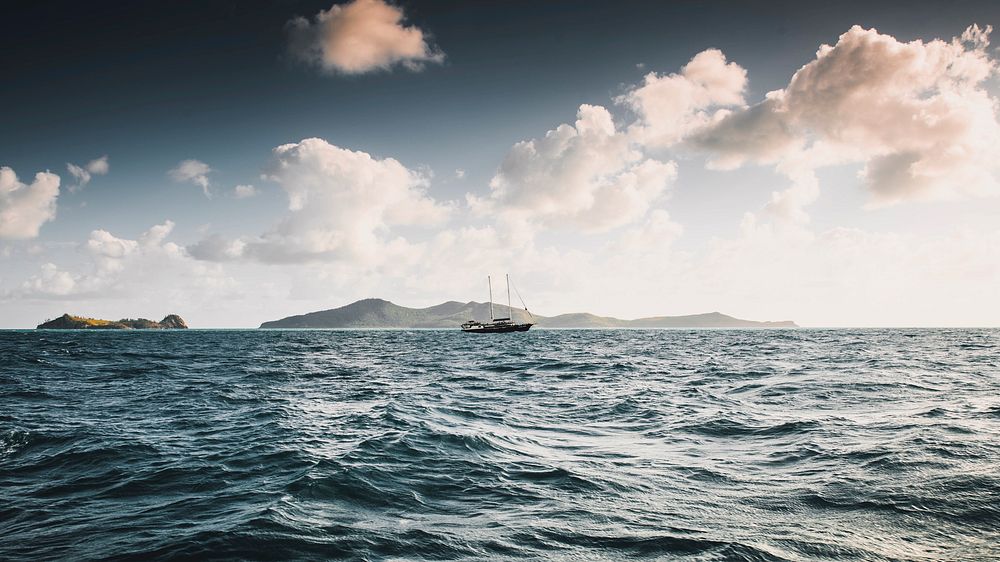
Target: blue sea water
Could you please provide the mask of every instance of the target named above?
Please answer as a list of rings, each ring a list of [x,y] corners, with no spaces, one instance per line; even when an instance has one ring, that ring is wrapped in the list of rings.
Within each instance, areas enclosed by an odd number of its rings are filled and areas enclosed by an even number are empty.
[[[0,559],[409,559],[631,559],[639,557],[700,560],[966,560],[1000,558],[1000,330],[556,330],[486,336],[447,331],[174,331],[168,332],[0,331]]]

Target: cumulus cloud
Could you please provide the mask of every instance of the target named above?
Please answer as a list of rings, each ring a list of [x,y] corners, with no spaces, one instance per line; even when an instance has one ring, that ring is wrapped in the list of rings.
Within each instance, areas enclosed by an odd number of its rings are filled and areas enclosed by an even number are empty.
[[[27,239],[37,237],[41,226],[55,217],[60,183],[60,176],[47,172],[36,173],[34,180],[30,185],[20,182],[14,171],[8,167],[0,167],[0,239]]]
[[[194,159],[182,160],[175,168],[168,171],[168,175],[176,182],[181,183],[191,183],[201,187],[205,196],[210,198],[211,194],[209,190],[210,182],[207,175],[213,171],[206,163]]]
[[[105,229],[94,229],[80,247],[86,259],[82,265],[72,269],[64,269],[52,263],[43,264],[38,272],[22,283],[13,296],[40,300],[97,299],[119,296],[146,299],[161,307],[164,302],[193,302],[202,298],[198,291],[231,287],[233,282],[220,270],[193,260],[182,247],[168,240],[176,224],[168,220],[151,227],[135,239],[118,236]]]
[[[125,257],[133,253],[139,246],[138,241],[123,239],[114,236],[107,230],[100,229],[92,231],[86,245],[87,249],[96,256],[117,259]]]
[[[992,179],[995,117],[983,80],[995,71],[985,52],[989,31],[972,27],[956,41],[905,42],[855,27],[796,73],[787,86],[746,107],[746,72],[716,51],[701,52],[675,74],[652,74],[619,100],[633,110],[638,120],[624,129],[603,106],[582,106],[575,121],[513,146],[495,174],[488,193],[468,200],[479,214],[418,235],[409,227],[439,225],[453,212],[428,194],[429,173],[313,138],[276,148],[266,178],[279,184],[288,197],[288,208],[271,230],[234,239],[214,234],[185,249],[169,243],[169,220],[132,239],[96,229],[82,246],[92,269],[66,270],[48,263],[22,285],[23,292],[51,299],[130,292],[156,301],[215,306],[238,289],[222,270],[244,273],[245,289],[254,293],[214,316],[244,324],[378,294],[417,306],[453,298],[477,298],[482,274],[511,268],[525,295],[543,314],[582,309],[623,316],[718,310],[748,318],[793,319],[815,324],[866,324],[991,323],[1000,313],[1000,301],[983,299],[1000,281],[1000,232],[993,227],[947,233],[930,229],[896,234],[847,229],[809,230],[804,209],[819,196],[818,168],[853,162],[877,204],[929,196],[980,194],[972,163]],[[771,194],[766,213],[789,221],[768,221],[748,212],[737,237],[714,238],[696,249],[672,244],[684,230],[660,204],[677,172],[674,163],[647,157],[655,150],[698,150],[710,155],[715,168],[734,168],[751,162],[771,165],[794,186]],[[581,228],[606,234],[586,237],[546,237],[524,223]],[[965,187],[941,183],[946,169],[967,182]],[[243,315],[247,302],[254,302],[252,320]],[[288,263],[277,269],[261,264]]]
[[[338,259],[370,264],[388,258],[395,252],[404,251],[407,244],[403,238],[393,236],[393,228],[398,227],[440,224],[450,212],[450,207],[439,203],[426,194],[427,178],[392,158],[378,159],[364,152],[344,149],[316,137],[274,148],[274,162],[266,178],[283,187],[288,199],[288,213],[273,230],[256,237],[234,242],[218,238],[210,238],[190,248],[192,255],[199,258],[220,260],[245,257],[267,262],[295,262]]]
[[[669,147],[682,140],[691,130],[709,123],[727,112],[722,107],[743,105],[747,79],[747,71],[736,63],[728,62],[724,54],[717,49],[708,49],[697,54],[677,73],[662,75],[652,72],[646,75],[642,84],[632,89],[616,100],[631,108],[638,114],[639,120],[632,127],[634,133],[646,146]]]
[[[239,199],[251,198],[257,195],[257,189],[252,185],[236,185],[233,190],[233,196]]]
[[[243,240],[230,240],[218,234],[213,234],[192,245],[187,246],[186,250],[190,255],[196,259],[205,261],[220,262],[237,260],[242,257],[246,244]]]
[[[27,279],[20,287],[19,296],[40,299],[52,298],[56,299],[100,296],[116,285],[128,265],[141,261],[141,267],[150,277],[154,276],[156,267],[167,267],[170,261],[184,258],[183,250],[175,244],[164,241],[174,227],[174,223],[168,220],[147,230],[138,240],[121,238],[104,229],[93,230],[82,246],[83,251],[92,259],[90,271],[76,272],[67,271],[50,262],[43,264],[38,273]]]
[[[482,212],[499,212],[531,222],[570,225],[591,231],[607,230],[639,219],[663,196],[676,175],[676,163],[644,158],[642,152],[635,147],[626,133],[618,131],[607,109],[601,106],[581,105],[574,125],[564,124],[547,132],[543,138],[519,142],[511,148],[490,184],[491,193],[487,200],[469,196],[470,205]]]
[[[173,221],[168,220],[163,223],[155,225],[146,231],[136,240],[117,237],[107,230],[99,229],[92,231],[84,247],[95,260],[98,277],[104,277],[123,270],[127,264],[137,258],[152,257],[168,260],[186,257],[183,248],[172,242],[165,241],[176,225]]]
[[[399,63],[411,70],[419,70],[425,62],[441,63],[445,54],[429,44],[425,32],[414,26],[405,26],[403,9],[381,0],[353,0],[343,4],[335,4],[328,10],[320,11],[312,21],[299,16],[288,23],[292,53],[308,63],[317,65],[327,71],[349,74],[360,74],[377,70],[386,70]]]
[[[107,174],[109,170],[108,155],[92,160],[84,166],[80,166],[71,163],[67,163],[67,170],[76,180],[75,184],[69,186],[69,191],[74,192],[86,186],[91,180],[93,176]]]
[[[77,277],[66,271],[62,271],[54,263],[45,263],[41,267],[39,272],[28,279],[21,285],[21,294],[36,296],[63,297],[73,294],[77,286]]]
[[[786,88],[768,93],[761,103],[728,113],[690,135],[689,144],[713,154],[715,167],[733,168],[748,162],[777,164],[792,172],[793,185],[788,194],[776,193],[772,208],[783,207],[785,213],[802,218],[801,206],[812,201],[818,191],[807,171],[833,164],[862,163],[861,179],[871,196],[871,207],[919,199],[946,199],[997,194],[1000,189],[996,177],[1000,153],[1000,127],[996,115],[997,100],[984,88],[984,81],[996,72],[996,63],[988,54],[990,27],[982,29],[974,25],[952,41],[935,40],[903,42],[877,31],[855,26],[839,37],[836,45],[821,45],[814,60],[797,70]]]

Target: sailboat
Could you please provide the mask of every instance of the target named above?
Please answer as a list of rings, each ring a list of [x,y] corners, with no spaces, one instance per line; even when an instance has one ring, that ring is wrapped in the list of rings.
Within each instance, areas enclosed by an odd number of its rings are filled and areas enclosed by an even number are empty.
[[[490,322],[486,323],[482,323],[474,320],[470,320],[461,325],[462,331],[472,333],[498,333],[519,332],[528,331],[534,323],[515,323],[513,320],[513,311],[510,299],[510,278],[506,274],[508,303],[508,317],[504,318],[496,318],[494,315],[494,305],[492,297],[492,284],[491,279],[488,275],[490,314]],[[530,317],[531,315],[526,306],[524,308]],[[523,298],[522,305],[524,305]]]

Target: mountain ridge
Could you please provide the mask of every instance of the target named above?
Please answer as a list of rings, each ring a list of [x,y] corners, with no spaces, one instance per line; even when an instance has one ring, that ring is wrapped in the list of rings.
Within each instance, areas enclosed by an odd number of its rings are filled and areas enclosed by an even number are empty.
[[[407,308],[380,298],[367,298],[336,308],[296,315],[261,323],[260,329],[316,328],[329,329],[458,328],[464,322],[470,320],[489,321],[489,303],[450,301],[424,308]],[[583,312],[562,314],[550,317],[531,315],[522,309],[512,309],[514,322],[532,322],[541,328],[747,328],[751,327],[772,328],[790,328],[799,327],[792,321],[757,321],[740,319],[717,312],[677,316],[652,316],[630,320],[601,316]],[[505,314],[507,306],[494,303],[496,317]]]

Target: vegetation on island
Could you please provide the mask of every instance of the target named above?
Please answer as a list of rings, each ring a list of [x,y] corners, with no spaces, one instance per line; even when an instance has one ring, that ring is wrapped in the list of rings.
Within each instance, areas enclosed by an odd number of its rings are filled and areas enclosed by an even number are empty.
[[[120,330],[139,329],[187,329],[188,327],[185,322],[180,316],[173,314],[168,315],[158,322],[142,318],[133,319],[127,318],[115,321],[77,316],[71,315],[67,313],[55,319],[48,320],[38,325],[36,329],[116,329]]]
[[[271,329],[303,328],[378,329],[403,328],[457,328],[467,320],[487,321],[491,318],[489,303],[470,302],[464,303],[452,301],[421,309],[403,307],[382,299],[365,299],[339,308],[294,316],[261,324],[260,328]],[[798,327],[793,321],[762,322],[741,319],[716,312],[682,316],[658,316],[627,320],[584,313],[564,314],[550,317],[531,315],[524,309],[515,308],[510,311],[513,321],[519,323],[530,322],[542,328],[754,328],[758,327],[785,328]],[[494,303],[494,317],[504,317],[508,315],[508,307],[504,304]]]

